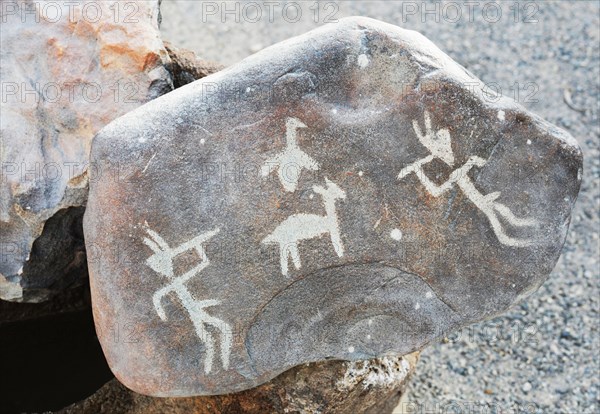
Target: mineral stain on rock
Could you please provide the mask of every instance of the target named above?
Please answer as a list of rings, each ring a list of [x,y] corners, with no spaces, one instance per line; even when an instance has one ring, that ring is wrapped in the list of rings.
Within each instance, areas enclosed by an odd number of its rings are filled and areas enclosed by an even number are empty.
[[[507,99],[487,101],[480,82],[419,34],[367,18],[348,18],[266,49],[225,70],[188,85],[134,110],[105,127],[93,140],[92,161],[103,167],[91,172],[89,205],[84,218],[85,242],[103,253],[89,264],[96,327],[110,367],[123,384],[141,393],[157,396],[180,396],[224,394],[254,387],[299,364],[330,359],[354,360],[413,352],[454,329],[496,315],[533,292],[544,282],[559,257],[580,183],[582,155],[573,138]],[[128,328],[125,340],[115,342],[108,333],[116,325]],[[118,168],[117,181],[100,175]]]

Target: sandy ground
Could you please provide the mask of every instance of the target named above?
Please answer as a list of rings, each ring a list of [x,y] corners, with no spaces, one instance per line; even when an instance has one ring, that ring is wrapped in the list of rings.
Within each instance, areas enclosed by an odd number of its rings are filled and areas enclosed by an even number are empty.
[[[599,205],[599,168],[600,2],[457,2],[433,3],[388,1],[298,2],[271,2],[271,16],[267,2],[235,3],[163,0],[163,37],[204,57],[230,65],[265,47],[318,26],[332,19],[353,15],[363,15],[420,31],[449,55],[495,89],[518,100],[521,104],[568,131],[579,141],[585,156],[583,186],[573,215],[570,233],[557,266],[544,286],[524,303],[496,319],[464,329],[456,335],[426,349],[408,395],[397,411],[420,413],[600,413],[599,386]],[[262,10],[258,17],[256,5]]]

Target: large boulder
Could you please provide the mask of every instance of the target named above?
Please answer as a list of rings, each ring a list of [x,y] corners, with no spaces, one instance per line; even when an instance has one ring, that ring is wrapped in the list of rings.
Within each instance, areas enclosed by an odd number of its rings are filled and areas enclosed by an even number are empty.
[[[157,396],[186,396],[230,393],[254,387],[299,364],[328,359],[354,360],[414,352],[453,329],[497,315],[535,291],[548,276],[560,254],[581,180],[582,156],[576,141],[563,131],[537,117],[509,99],[487,99],[480,81],[417,33],[365,18],[350,18],[270,47],[223,71],[183,87],[125,115],[104,128],[93,142],[89,200],[84,223],[96,327],[110,367],[123,383],[137,392]]]
[[[53,294],[86,279],[86,260],[81,224],[87,193],[89,153],[92,138],[101,128],[117,117],[172,89],[169,56],[159,36],[159,1],[134,1],[124,2],[51,2],[23,1],[2,3],[2,24],[0,28],[0,77],[2,81],[2,96],[0,116],[0,131],[2,138],[0,149],[0,300],[37,302],[49,299]]]

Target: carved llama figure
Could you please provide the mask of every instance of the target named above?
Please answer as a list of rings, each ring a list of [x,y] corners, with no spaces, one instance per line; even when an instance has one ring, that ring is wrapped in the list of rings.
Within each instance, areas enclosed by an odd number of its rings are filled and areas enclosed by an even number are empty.
[[[302,213],[293,215],[284,220],[272,233],[261,241],[265,244],[278,244],[280,251],[280,262],[282,274],[287,276],[288,272],[288,261],[290,256],[296,269],[300,269],[301,265],[300,257],[298,251],[298,241],[320,237],[328,232],[335,251],[339,258],[343,256],[344,250],[340,235],[338,220],[335,204],[336,200],[346,198],[346,193],[334,183],[326,178],[326,187],[313,185],[313,191],[321,196],[325,207],[326,215],[322,216]]]

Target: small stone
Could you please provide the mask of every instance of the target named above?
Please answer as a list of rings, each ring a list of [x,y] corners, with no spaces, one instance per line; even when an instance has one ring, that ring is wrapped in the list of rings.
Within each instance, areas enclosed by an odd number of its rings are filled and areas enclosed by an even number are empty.
[[[527,382],[523,384],[522,388],[523,392],[527,393],[532,390],[532,384],[529,382]]]
[[[568,329],[564,329],[561,333],[560,338],[568,340],[576,340],[577,338],[577,336],[572,330]]]
[[[89,197],[84,224],[86,245],[103,253],[89,263],[96,327],[110,368],[125,385],[150,396],[183,396],[231,393],[257,386],[298,365],[330,358],[351,361],[411,352],[458,328],[499,314],[535,291],[544,281],[558,259],[567,231],[571,209],[580,187],[581,151],[572,136],[536,117],[506,97],[490,103],[481,83],[419,34],[367,18],[348,18],[269,48],[216,75],[194,82],[134,110],[105,127],[93,141],[91,158],[98,167],[91,172]],[[110,333],[115,326],[132,327],[125,340],[115,342]],[[99,173],[119,167],[119,180],[105,179]],[[473,367],[458,367],[459,374],[469,376]],[[504,122],[498,123],[498,111],[504,111]]]
[[[171,70],[173,79],[174,87],[177,88],[207,76],[224,68],[223,66],[217,63],[201,59],[193,52],[182,48],[179,48],[170,43],[165,41],[164,46],[168,53],[171,60]]]

